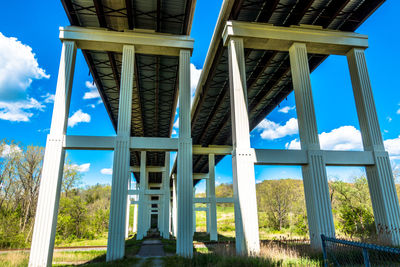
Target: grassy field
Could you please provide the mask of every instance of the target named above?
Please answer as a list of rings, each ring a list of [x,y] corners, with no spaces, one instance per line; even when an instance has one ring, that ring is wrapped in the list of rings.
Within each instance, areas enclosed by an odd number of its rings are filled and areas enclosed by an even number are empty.
[[[220,205],[217,205],[217,225],[218,233],[223,236],[227,238],[235,238],[234,208],[233,206],[224,207]],[[266,221],[266,214],[260,211],[258,214],[260,225],[259,231],[260,239],[298,239],[302,239],[308,237],[294,234],[288,229],[284,229],[281,231],[275,231],[268,228],[262,227],[262,222]],[[196,211],[196,232],[206,232],[206,211]]]
[[[234,211],[233,206],[227,206],[217,205],[217,223],[218,227],[219,241],[232,241],[231,244],[206,245],[203,247],[195,248],[194,259],[187,259],[176,256],[170,256],[162,259],[163,266],[272,266],[321,266],[321,255],[310,250],[309,246],[301,244],[284,245],[272,242],[266,242],[262,243],[260,256],[251,258],[235,256],[234,240],[235,236]],[[121,261],[105,264],[105,257],[106,251],[62,252],[55,252],[53,259],[53,266],[70,266],[73,264],[85,264],[85,266],[118,266],[135,265],[140,259],[135,257],[140,248],[141,241],[136,241],[131,235],[131,239],[126,241],[126,258]],[[29,256],[28,252],[11,252],[4,254],[0,254],[0,267],[5,266],[27,266]],[[206,213],[199,210],[196,214],[196,233],[193,240],[200,242],[205,242],[209,240],[209,236],[206,232]],[[100,238],[93,240],[77,240],[68,243],[66,242],[57,244],[57,247],[77,246],[102,246],[107,245],[107,234]],[[278,232],[273,232],[267,228],[260,227],[260,239],[281,239],[302,238],[288,234],[284,231]],[[174,254],[176,249],[176,244],[175,240],[163,240],[164,248],[165,252],[170,255]],[[141,262],[140,266],[152,266],[152,259]],[[130,220],[130,226],[133,222],[133,205],[131,205]],[[260,222],[265,219],[265,214],[259,213]]]

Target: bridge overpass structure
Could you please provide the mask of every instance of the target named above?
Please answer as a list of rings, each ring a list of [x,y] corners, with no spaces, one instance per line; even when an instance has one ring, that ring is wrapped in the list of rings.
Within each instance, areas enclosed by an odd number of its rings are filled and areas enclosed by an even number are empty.
[[[206,203],[207,225],[211,240],[218,240],[216,212],[216,203],[234,203],[235,212],[236,252],[243,255],[256,255],[259,251],[259,240],[254,165],[300,165],[302,169],[311,244],[315,248],[321,248],[320,234],[334,238],[335,233],[326,172],[326,166],[366,166],[367,174],[377,231],[382,242],[400,246],[400,210],[388,154],[384,148],[374,103],[364,52],[368,45],[368,37],[354,32],[384,1],[380,0],[223,0],[220,12],[192,105],[190,87],[190,59],[194,42],[190,35],[196,0],[61,0],[71,25],[60,28],[62,51],[51,128],[47,139],[41,183],[29,262],[29,266],[51,266],[64,161],[65,150],[114,150],[109,228],[107,251],[107,261],[124,258],[129,208],[132,203],[137,207],[135,228],[138,240],[144,238],[154,219],[156,226],[165,239],[175,235],[177,242],[177,254],[186,257],[193,256],[193,222],[196,203]],[[328,151],[320,149],[309,74],[330,55],[347,56],[364,149],[363,151]],[[117,136],[72,136],[66,134],[67,123],[77,49],[81,49],[115,130]],[[250,132],[294,89],[301,146],[300,150],[255,149],[250,146]],[[232,155],[234,197],[220,199],[215,197],[215,166],[225,155]],[[207,186],[205,198],[196,198],[192,187],[205,178]],[[178,101],[179,99],[179,138],[171,138]],[[177,159],[170,170],[170,151],[177,151]],[[132,176],[136,181],[136,187],[131,186]]]

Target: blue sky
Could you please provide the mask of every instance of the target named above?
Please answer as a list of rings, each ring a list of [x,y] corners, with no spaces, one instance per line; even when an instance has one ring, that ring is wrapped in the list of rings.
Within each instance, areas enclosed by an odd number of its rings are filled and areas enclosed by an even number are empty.
[[[55,91],[61,47],[58,28],[69,24],[60,1],[8,1],[0,11],[0,139],[14,140],[22,145],[39,145],[44,146],[50,125],[51,115],[53,106],[52,97]],[[369,35],[370,48],[365,51],[380,124],[385,143],[395,167],[400,165],[400,89],[396,78],[400,56],[397,52],[397,43],[400,42],[395,21],[400,5],[399,1],[387,0],[356,32]],[[311,77],[318,129],[321,144],[323,149],[342,149],[361,150],[361,140],[346,58],[332,55],[312,73]],[[82,135],[116,135],[105,110],[98,96],[82,54],[78,50],[70,112],[70,124],[67,134]],[[252,146],[258,148],[296,148],[298,144],[298,135],[293,93],[279,105],[251,134]],[[204,62],[222,1],[197,1],[191,36],[196,40],[192,60],[192,88],[194,88]],[[110,169],[112,165],[113,153],[108,151],[69,151],[68,156],[71,163],[81,166],[84,184],[111,183]],[[255,166],[256,180],[287,178],[301,179],[301,167],[269,167]],[[327,168],[328,176],[335,179],[347,179],[364,173],[362,168],[332,168]],[[227,157],[216,167],[217,183],[232,182],[231,158]],[[204,182],[199,185],[199,191],[204,191]]]

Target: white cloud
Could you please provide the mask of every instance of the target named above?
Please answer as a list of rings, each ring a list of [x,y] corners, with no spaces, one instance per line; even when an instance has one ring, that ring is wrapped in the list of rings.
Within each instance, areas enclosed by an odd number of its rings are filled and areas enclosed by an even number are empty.
[[[388,152],[391,158],[392,159],[396,160],[400,159],[400,135],[396,138],[392,139],[388,139],[384,141],[385,148]]]
[[[389,116],[386,117],[388,118],[386,118],[388,122],[391,122],[392,120],[393,119]]]
[[[288,120],[285,124],[286,125],[281,125],[265,118],[256,128],[256,131],[260,131],[261,133],[260,135],[262,139],[273,140],[281,138],[298,133],[298,125],[297,120],[296,118],[292,118]]]
[[[174,128],[179,129],[179,118],[177,118],[173,125]]]
[[[68,120],[68,125],[69,127],[73,127],[79,123],[84,122],[88,123],[89,122],[91,121],[91,116],[88,114],[81,111],[83,110],[80,109],[74,113]]]
[[[47,94],[42,96],[43,99],[44,97],[44,103],[53,103],[55,98],[55,95],[53,94],[47,93]]]
[[[44,106],[35,99],[28,95],[27,90],[30,86],[33,80],[50,78],[50,75],[46,74],[45,70],[40,68],[31,47],[23,44],[14,37],[7,37],[0,33],[0,115],[0,119],[4,120],[21,122],[22,121],[29,121],[29,118],[33,116],[33,111],[36,110],[43,111]]]
[[[6,157],[11,154],[18,153],[22,152],[22,150],[19,146],[14,144],[10,145],[6,144],[2,144],[4,145],[0,146],[0,158],[2,158]]]
[[[191,83],[191,95],[193,99],[195,92],[201,73],[202,69],[197,69],[194,64],[191,63],[190,65]]]
[[[71,165],[72,167],[77,169],[80,172],[88,172],[90,168],[91,163],[90,165],[90,163],[85,163],[80,165],[74,164]]]
[[[353,126],[341,126],[341,127],[334,129],[328,133],[326,132],[319,134],[319,138],[321,149],[330,150],[362,150],[362,144],[361,135],[360,131]],[[295,139],[290,142],[286,143],[286,148],[291,149],[300,149],[300,143],[298,139]]]
[[[96,85],[88,81],[86,81],[85,84],[85,86],[90,90],[84,94],[83,99],[95,99],[100,98],[100,95],[98,90],[97,89]]]
[[[100,170],[101,174],[108,175],[112,175],[112,168],[104,168]]]
[[[400,115],[400,108],[399,108],[396,113],[396,114]]]
[[[50,75],[46,74],[44,69],[40,68],[34,53],[32,52],[32,48],[23,44],[14,37],[7,37],[0,33],[0,100],[5,101],[10,101],[25,100],[27,97],[26,90],[31,84],[34,79],[50,78]]]
[[[50,128],[45,128],[43,129],[38,129],[37,132],[41,132],[45,133],[50,131]]]
[[[43,111],[44,106],[32,97],[26,100],[22,100],[15,102],[0,101],[0,119],[5,120],[19,122],[23,121],[25,122],[29,121],[29,118],[33,116],[32,110],[36,110]]]
[[[295,108],[295,106],[287,106],[280,108],[278,111],[278,112],[285,113],[285,114],[289,112],[290,110],[294,110]]]

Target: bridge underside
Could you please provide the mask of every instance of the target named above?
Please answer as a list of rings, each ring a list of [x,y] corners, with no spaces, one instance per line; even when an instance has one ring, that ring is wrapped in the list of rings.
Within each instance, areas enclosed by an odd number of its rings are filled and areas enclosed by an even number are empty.
[[[63,45],[51,129],[47,143],[30,259],[30,266],[47,266],[51,263],[65,150],[76,149],[113,150],[114,156],[107,261],[124,257],[124,243],[128,230],[129,205],[135,205],[135,222],[133,227],[138,239],[144,238],[153,221],[164,238],[174,235],[177,239],[177,254],[187,257],[192,257],[196,203],[206,203],[207,225],[211,240],[218,240],[216,212],[216,203],[233,203],[235,208],[236,249],[238,254],[251,255],[259,253],[258,221],[255,188],[254,165],[302,165],[311,245],[320,249],[320,235],[335,236],[325,166],[366,166],[377,228],[384,226],[390,229],[399,229],[400,213],[388,156],[384,149],[372,95],[364,53],[368,45],[368,37],[354,32],[384,1],[364,0],[325,1],[321,0],[224,0],[193,102],[190,106],[190,58],[194,42],[189,38],[195,4],[195,0],[133,0],[119,1],[97,0],[61,0],[72,26],[59,29]],[[309,75],[330,54],[347,56],[364,147],[364,151],[324,151],[320,149]],[[66,129],[76,53],[77,48],[82,51],[116,132],[116,137],[66,136]],[[302,150],[285,150],[253,149],[250,145],[250,131],[276,107],[294,89]],[[234,197],[230,198],[215,198],[215,166],[225,155],[232,155]],[[400,232],[382,230],[381,239],[390,244],[400,245]],[[205,178],[207,186],[205,198],[195,198],[193,185]],[[179,98],[179,138],[170,138]],[[170,171],[170,151],[176,151],[178,156]],[[134,187],[131,182],[132,172],[136,181]]]

